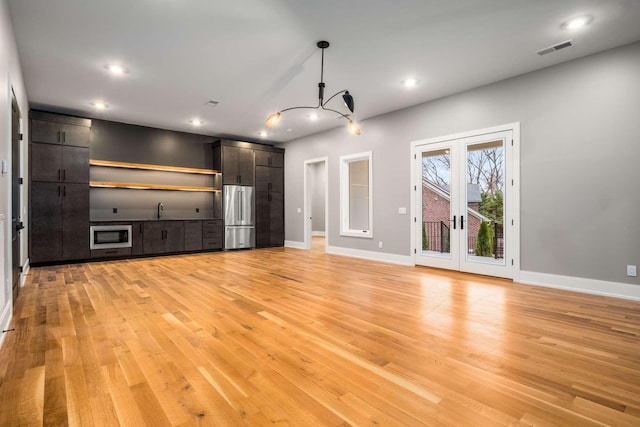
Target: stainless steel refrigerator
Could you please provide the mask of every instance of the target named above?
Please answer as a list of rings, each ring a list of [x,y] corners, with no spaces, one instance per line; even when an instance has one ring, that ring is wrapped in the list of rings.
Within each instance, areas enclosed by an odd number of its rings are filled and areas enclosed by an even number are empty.
[[[233,185],[225,185],[223,189],[224,203],[224,219],[225,229],[224,250],[233,249],[251,248],[255,247],[255,210],[254,187]]]

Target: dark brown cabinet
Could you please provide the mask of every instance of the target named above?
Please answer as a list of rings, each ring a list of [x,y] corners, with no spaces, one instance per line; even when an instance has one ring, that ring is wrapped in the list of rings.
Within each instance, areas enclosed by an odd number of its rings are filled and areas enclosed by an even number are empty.
[[[212,249],[222,249],[223,239],[223,220],[204,220],[203,223],[203,239],[202,241],[203,249],[207,250]]]
[[[150,221],[144,223],[143,230],[143,254],[154,254],[180,252],[185,251],[184,228],[183,221]]]
[[[34,263],[54,262],[87,259],[91,255],[89,247],[89,148],[91,120],[36,111],[32,111],[30,125],[30,182],[31,188],[30,207],[30,260]]]
[[[62,116],[56,116],[52,114],[45,118],[55,121],[35,119],[31,119],[31,141],[55,144],[64,144],[87,147],[90,147],[90,127],[78,125],[57,122]]]
[[[38,182],[32,182],[31,189],[31,251],[30,258],[33,263],[52,262],[64,260],[73,260],[89,258],[89,187],[85,184]]]
[[[255,162],[256,166],[268,166],[280,168],[284,167],[284,152],[273,152],[269,151],[255,150]]]
[[[261,247],[284,246],[284,200],[283,193],[279,193],[263,191],[256,191],[256,246]]]
[[[132,244],[131,249],[131,255],[142,255],[144,252],[143,235],[143,231],[144,223],[140,221],[135,221],[137,222],[132,222],[131,241]]]
[[[282,167],[278,167],[256,166],[255,170],[256,180],[256,191],[265,191],[283,193],[284,191],[284,170]]]
[[[31,143],[31,180],[36,181],[60,182],[89,183],[89,149],[84,147],[64,146],[52,144],[36,143]]]
[[[223,181],[223,185],[254,185],[254,154],[253,150],[249,148],[230,146],[222,146],[222,159]]]
[[[185,220],[184,223],[184,251],[191,251],[202,250],[203,246],[203,226],[201,220]]]

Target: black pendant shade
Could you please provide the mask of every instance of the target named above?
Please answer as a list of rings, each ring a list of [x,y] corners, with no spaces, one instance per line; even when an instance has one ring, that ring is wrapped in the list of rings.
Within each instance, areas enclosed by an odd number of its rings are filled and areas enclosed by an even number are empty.
[[[348,120],[348,127],[350,131],[356,135],[360,135],[360,129],[356,122],[353,121],[349,114],[345,114],[333,109],[326,107],[326,104],[339,94],[343,94],[342,97],[345,105],[352,114],[354,111],[354,101],[353,97],[348,90],[342,90],[334,94],[325,101],[324,100],[324,92],[325,84],[323,80],[324,64],[324,50],[329,47],[329,42],[325,41],[319,41],[316,46],[322,50],[321,71],[321,80],[318,84],[318,97],[319,101],[317,106],[303,106],[286,108],[270,115],[264,124],[268,127],[276,125],[280,121],[282,112],[297,109],[321,109],[339,114],[339,116]]]

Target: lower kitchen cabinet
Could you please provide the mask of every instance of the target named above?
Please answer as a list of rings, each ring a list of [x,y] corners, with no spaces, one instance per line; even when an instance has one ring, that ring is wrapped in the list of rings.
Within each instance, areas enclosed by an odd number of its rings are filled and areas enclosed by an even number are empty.
[[[203,246],[203,228],[201,220],[184,220],[184,251],[191,251],[202,250]]]
[[[132,242],[131,251],[131,255],[142,255],[144,252],[144,248],[143,231],[144,223],[140,221],[136,221],[131,223],[132,227],[131,236],[131,244]]]
[[[261,247],[284,246],[284,200],[283,193],[260,191],[256,191],[256,245],[259,249]]]
[[[184,226],[183,221],[153,221],[145,222],[143,228],[143,254],[157,254],[164,253],[181,252],[185,250],[184,239]]]
[[[203,221],[203,249],[207,250],[214,249],[222,249],[224,232],[223,227],[223,222],[220,218],[216,220],[207,220]]]
[[[89,221],[89,186],[85,184],[68,184],[49,182],[32,182],[31,189],[31,217],[30,262],[35,263],[88,259],[90,255],[89,244],[90,240]]]

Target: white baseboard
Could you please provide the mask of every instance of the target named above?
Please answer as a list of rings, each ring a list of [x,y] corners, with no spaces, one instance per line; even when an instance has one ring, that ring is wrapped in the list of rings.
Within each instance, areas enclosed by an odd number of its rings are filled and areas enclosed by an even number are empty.
[[[22,287],[25,285],[27,276],[29,272],[30,268],[30,265],[28,257],[24,265],[23,266],[23,270],[20,276],[20,287]]]
[[[299,249],[306,249],[304,242],[295,241],[285,240],[284,245],[284,246],[288,248]]]
[[[326,236],[326,232],[324,231],[312,231],[311,234],[313,236],[324,237]]]
[[[331,246],[326,246],[326,253],[332,254],[352,257],[370,260],[410,266],[414,265],[413,257],[387,253],[362,250]]]
[[[619,298],[633,300],[640,300],[640,286],[638,285],[598,280],[568,276],[557,275],[527,271],[521,271],[519,283],[566,290]]]
[[[0,331],[8,329],[11,320],[12,314],[12,305],[11,301],[8,301],[0,314]],[[7,333],[0,333],[0,348],[1,348]],[[11,298],[11,295],[8,296]]]

